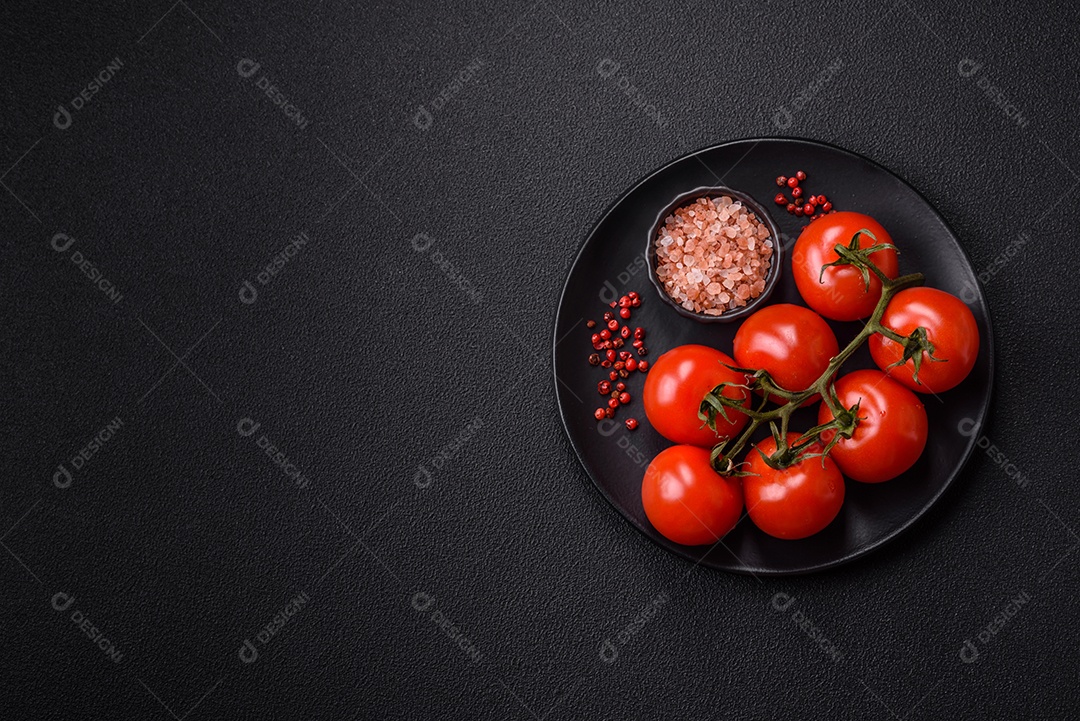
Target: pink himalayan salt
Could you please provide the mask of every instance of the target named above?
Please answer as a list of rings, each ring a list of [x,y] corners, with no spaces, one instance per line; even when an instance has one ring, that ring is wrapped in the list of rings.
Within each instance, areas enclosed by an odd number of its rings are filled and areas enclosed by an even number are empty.
[[[659,230],[656,242],[657,276],[672,299],[687,310],[711,316],[721,315],[724,311],[744,306],[763,291],[771,263],[773,244],[768,227],[741,203],[728,196],[714,198],[700,198],[673,211]]]

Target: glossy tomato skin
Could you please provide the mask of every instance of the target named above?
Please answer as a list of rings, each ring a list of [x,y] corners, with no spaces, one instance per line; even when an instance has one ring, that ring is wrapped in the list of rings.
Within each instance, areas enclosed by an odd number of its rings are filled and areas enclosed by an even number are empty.
[[[735,365],[734,359],[715,349],[699,345],[682,345],[664,353],[649,368],[643,392],[643,401],[646,414],[652,426],[662,435],[675,443],[693,445],[710,448],[724,438],[736,435],[748,421],[747,416],[733,409],[728,410],[729,422],[718,416],[716,422],[718,434],[714,432],[698,418],[698,411],[704,395],[722,382],[745,383],[745,378],[725,365]],[[744,398],[744,407],[749,403],[749,394],[745,389],[727,388],[723,395],[736,399]]]
[[[762,441],[748,453],[746,470],[753,474],[743,478],[745,502],[751,519],[762,531],[774,537],[789,540],[806,538],[824,529],[839,513],[845,494],[844,480],[838,467],[831,459],[817,457],[806,459],[783,470],[776,470],[769,467],[760,456],[757,449],[770,456],[776,449],[775,440],[771,436]],[[787,435],[789,444],[797,439],[799,434],[791,433]],[[818,445],[814,453],[821,451]]]
[[[935,346],[934,356],[948,362],[935,362],[923,354],[917,383],[915,379],[913,360],[908,360],[904,365],[890,368],[891,364],[903,358],[903,346],[879,334],[870,337],[868,343],[874,362],[892,378],[912,390],[923,393],[941,393],[954,387],[964,380],[973,368],[978,355],[980,339],[976,321],[970,309],[957,297],[935,288],[919,287],[902,290],[892,298],[881,320],[882,325],[906,337],[918,327],[926,327],[928,340]]]
[[[829,457],[834,460],[844,476],[865,483],[878,483],[890,480],[908,470],[920,457],[925,447],[928,434],[928,422],[925,407],[915,394],[880,371],[868,369],[855,371],[840,378],[835,384],[837,395],[842,406],[849,408],[859,402],[858,425],[850,439],[841,439],[830,452]],[[823,401],[818,411],[818,423],[823,424],[833,420],[833,414]],[[827,431],[821,438],[827,444],[834,434]]]
[[[666,449],[656,456],[646,470],[642,485],[642,501],[647,516],[654,527],[668,539],[677,543],[690,546],[716,543],[733,528],[739,519],[743,508],[743,491],[737,478],[720,476],[710,467],[709,460],[710,452],[703,448],[687,445],[677,445]]]
[[[869,230],[877,240],[860,235],[860,247],[865,248],[881,243],[892,243],[891,235],[871,216],[853,212],[841,211],[824,215],[807,226],[799,236],[792,253],[792,274],[800,294],[808,306],[826,318],[842,321],[849,321],[870,317],[881,295],[881,281],[871,272],[869,289],[864,282],[861,271],[850,265],[828,267],[821,276],[822,266],[840,258],[834,249],[837,244],[848,246],[857,231]],[[890,278],[895,278],[898,273],[897,252],[891,248],[872,253],[870,260]]]
[[[838,354],[839,350],[837,339],[831,328],[817,313],[804,307],[790,304],[774,304],[761,309],[745,320],[734,337],[734,356],[739,367],[757,370],[765,368],[780,387],[793,392],[803,391],[814,383],[828,367],[830,359]]]

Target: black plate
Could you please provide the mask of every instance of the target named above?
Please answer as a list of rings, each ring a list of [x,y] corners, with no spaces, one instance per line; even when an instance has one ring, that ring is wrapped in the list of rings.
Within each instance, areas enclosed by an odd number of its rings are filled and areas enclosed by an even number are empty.
[[[924,197],[889,170],[857,154],[822,143],[793,139],[739,140],[687,155],[648,176],[620,198],[590,232],[566,280],[555,324],[554,370],[559,408],[570,441],[589,476],[613,506],[645,535],[673,553],[708,567],[755,574],[799,574],[830,568],[862,556],[899,535],[931,507],[957,477],[973,449],[988,410],[993,376],[992,336],[988,311],[976,274],[952,230]],[[634,312],[633,323],[646,328],[650,359],[677,345],[700,342],[730,354],[738,324],[704,324],[680,316],[656,295],[643,256],[645,241],[658,212],[677,195],[702,185],[725,185],[749,193],[771,212],[789,248],[805,223],[774,204],[775,176],[800,169],[808,172],[807,191],[825,193],[838,209],[860,211],[875,217],[889,231],[900,250],[900,273],[923,271],[927,284],[961,297],[973,311],[981,336],[980,354],[969,377],[956,388],[938,396],[923,395],[929,418],[929,442],[920,460],[906,474],[881,485],[848,481],[845,503],[837,519],[819,534],[799,541],[784,541],[762,534],[745,515],[733,531],[713,547],[687,547],[667,541],[647,521],[640,498],[640,483],[650,459],[671,444],[649,426],[639,399],[645,374],[635,373],[627,383],[635,401],[620,410],[615,421],[596,422],[592,412],[603,402],[595,387],[607,372],[586,362],[592,350],[585,319],[600,319],[612,297],[637,289],[645,303]],[[791,277],[789,258],[770,302],[803,304]],[[859,323],[831,323],[842,346],[858,331]],[[846,370],[874,367],[865,346],[845,365]],[[796,413],[793,428],[808,428],[815,423],[815,408]],[[633,415],[641,422],[636,432],[627,431],[622,422]]]

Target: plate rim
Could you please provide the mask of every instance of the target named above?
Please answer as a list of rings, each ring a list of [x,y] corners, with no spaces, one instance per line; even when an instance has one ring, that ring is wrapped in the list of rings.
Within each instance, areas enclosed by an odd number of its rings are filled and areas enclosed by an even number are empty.
[[[959,236],[933,203],[916,187],[899,174],[861,153],[824,141],[786,136],[740,138],[707,146],[685,153],[646,174],[633,183],[607,207],[585,234],[569,267],[559,296],[554,322],[551,357],[557,408],[564,432],[578,464],[615,513],[668,555],[697,566],[740,575],[781,577],[807,575],[837,568],[867,556],[902,536],[928,513],[953,486],[971,459],[979,436],[989,417],[989,409],[994,394],[995,368],[995,352],[992,314],[981,280]],[[708,547],[686,547],[706,549],[695,560],[687,553],[680,553],[664,546],[636,522],[625,514],[620,507],[584,463],[582,453],[571,433],[563,406],[564,401],[556,366],[559,341],[558,331],[570,279],[581,258],[589,241],[614,210],[647,181],[675,165],[702,154],[732,145],[754,143],[747,155],[761,142],[777,142],[819,146],[851,156],[870,164],[899,180],[919,197],[954,238],[962,256],[972,270],[979,299],[985,309],[987,324],[986,346],[988,355],[989,381],[980,411],[980,422],[973,430],[959,462],[933,496],[914,514],[886,535],[862,548],[826,562],[792,570],[752,567],[744,563],[742,568],[725,568],[703,563],[705,557],[723,539]]]

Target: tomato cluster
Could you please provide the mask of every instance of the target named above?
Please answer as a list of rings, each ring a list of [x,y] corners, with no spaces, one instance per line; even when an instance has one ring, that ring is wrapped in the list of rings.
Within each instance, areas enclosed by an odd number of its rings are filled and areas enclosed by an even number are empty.
[[[668,539],[685,545],[715,544],[738,523],[744,507],[752,522],[765,533],[781,539],[802,539],[821,531],[837,517],[845,497],[845,478],[864,483],[881,483],[897,477],[915,465],[926,445],[929,427],[925,408],[917,393],[940,393],[958,385],[970,373],[978,353],[979,335],[974,316],[961,300],[940,290],[920,286],[922,275],[898,277],[897,249],[886,229],[867,215],[838,211],[821,217],[806,227],[793,248],[792,274],[806,307],[789,304],[768,305],[745,320],[735,335],[731,356],[703,345],[683,345],[666,352],[654,363],[642,394],[648,419],[659,433],[676,444],[657,455],[647,469],[642,484],[643,507],[652,525]],[[787,431],[793,408],[818,403],[818,426],[805,432]],[[844,321],[868,319],[859,334],[843,350],[825,318]],[[877,368],[841,373],[843,362],[866,340]],[[760,424],[772,428],[772,435],[749,448],[741,460],[734,459]]]

